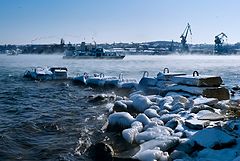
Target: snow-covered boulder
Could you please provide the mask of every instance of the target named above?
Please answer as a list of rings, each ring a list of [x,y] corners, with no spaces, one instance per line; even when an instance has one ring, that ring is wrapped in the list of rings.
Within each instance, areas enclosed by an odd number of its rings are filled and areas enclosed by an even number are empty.
[[[131,125],[135,120],[129,113],[125,112],[117,112],[115,113],[114,113],[110,115],[109,114],[108,121],[108,129],[110,130],[114,130],[119,129],[117,130],[124,129],[131,127]]]
[[[136,135],[139,133],[137,128],[127,128],[129,129],[125,129],[122,131],[122,135],[123,137],[127,142],[132,144],[134,140]]]
[[[200,130],[208,126],[210,123],[209,121],[201,120],[200,120],[193,118],[194,119],[190,119],[185,121],[185,125],[191,129],[198,130]]]
[[[179,141],[179,139],[180,138],[171,136],[163,135],[161,136],[160,136],[156,138],[145,142],[140,145],[140,150],[137,152],[140,153],[148,149],[153,149],[157,147],[161,149],[159,150],[166,151],[178,145]]]
[[[199,120],[203,120],[216,121],[224,120],[224,116],[208,110],[202,110],[197,113],[197,117]]]
[[[154,150],[147,149],[149,150],[146,150],[140,153],[136,154],[133,158],[140,159],[138,160],[145,161],[169,161],[169,156],[167,152],[163,152],[163,151],[156,149],[152,149]]]
[[[136,120],[137,121],[141,122],[144,126],[150,123],[152,121],[143,113],[141,113],[137,115]]]
[[[152,103],[147,97],[142,95],[137,94],[130,97],[130,98],[133,102],[133,106],[135,110],[139,112],[143,112],[152,105]]]
[[[159,115],[155,109],[149,109],[151,108],[147,109],[144,111],[144,113],[145,115],[150,118],[157,117],[159,117]]]
[[[216,128],[208,128],[197,132],[195,135],[193,135],[191,139],[195,141],[198,144],[206,148],[217,148],[215,147],[219,148],[224,147],[228,145],[232,145],[236,143],[236,139],[233,137],[227,134],[221,130]]]
[[[142,133],[137,134],[136,138],[136,142],[140,143],[143,142],[154,139],[161,136],[170,136],[173,132],[173,130],[167,127],[163,126],[155,126],[150,128],[149,127],[146,131],[140,132]]]
[[[141,132],[143,129],[143,124],[142,123],[138,121],[134,121],[131,125],[131,127],[138,130],[138,132]]]

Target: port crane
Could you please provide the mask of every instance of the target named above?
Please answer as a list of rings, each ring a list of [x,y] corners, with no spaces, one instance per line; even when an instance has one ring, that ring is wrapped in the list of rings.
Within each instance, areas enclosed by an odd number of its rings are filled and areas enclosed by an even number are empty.
[[[227,35],[225,33],[221,32],[221,33],[215,36],[215,41],[214,39],[215,44],[214,51],[216,53],[222,53],[226,52],[226,51],[223,46],[224,40],[226,37],[227,39]]]
[[[188,52],[189,50],[189,48],[187,44],[187,37],[189,32],[191,36],[192,34],[191,27],[189,23],[188,23],[185,29],[180,37],[181,39],[182,48],[182,52]]]

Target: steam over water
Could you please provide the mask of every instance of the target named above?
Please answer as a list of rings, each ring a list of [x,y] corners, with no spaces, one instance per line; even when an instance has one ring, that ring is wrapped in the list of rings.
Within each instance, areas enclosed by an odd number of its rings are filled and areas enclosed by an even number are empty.
[[[143,71],[148,71],[153,78],[160,71],[167,66],[173,72],[182,72],[190,74],[196,69],[200,74],[209,75],[220,75],[223,79],[225,84],[230,87],[239,83],[240,77],[240,56],[181,56],[177,55],[167,56],[127,56],[122,60],[70,60],[62,59],[62,55],[20,55],[14,56],[0,55],[0,147],[0,160],[87,160],[82,154],[91,143],[100,140],[104,137],[99,131],[105,122],[106,117],[108,110],[107,108],[108,104],[96,104],[87,102],[87,96],[100,93],[110,93],[114,92],[113,90],[95,89],[92,90],[86,87],[75,85],[68,81],[50,81],[46,82],[30,81],[23,78],[22,77],[26,69],[38,66],[67,66],[70,77],[86,72],[90,73],[101,72],[107,75],[117,76],[122,72],[125,78],[136,78],[138,81],[142,76]]]

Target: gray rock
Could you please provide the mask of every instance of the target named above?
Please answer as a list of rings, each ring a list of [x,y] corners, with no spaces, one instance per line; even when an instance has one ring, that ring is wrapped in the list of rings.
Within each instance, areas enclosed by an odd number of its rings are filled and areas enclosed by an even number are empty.
[[[189,157],[187,153],[186,155],[186,153],[182,151],[175,150],[170,154],[170,158],[173,160],[177,159],[181,159]]]
[[[193,135],[191,139],[197,143],[198,144],[206,148],[217,148],[219,149],[231,146],[235,144],[236,144],[236,139],[222,131],[221,129],[215,128],[208,128],[200,131]]]
[[[191,120],[187,120],[186,119],[185,124],[188,128],[196,130],[200,130],[208,126],[210,122],[208,121],[193,119],[189,119]]]

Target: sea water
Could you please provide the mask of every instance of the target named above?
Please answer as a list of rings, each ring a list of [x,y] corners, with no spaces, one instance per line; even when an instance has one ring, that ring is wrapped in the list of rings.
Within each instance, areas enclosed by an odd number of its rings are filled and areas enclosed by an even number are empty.
[[[132,78],[140,80],[144,71],[149,71],[150,77],[154,77],[165,68],[169,68],[170,72],[179,72],[189,74],[196,70],[201,74],[206,75],[218,75],[222,77],[225,85],[230,88],[240,82],[240,56],[221,56],[181,55],[157,56],[127,56],[122,60],[99,60],[91,59],[87,60],[75,59],[62,59],[62,55],[26,55],[8,56],[3,53],[0,57],[0,160],[37,160],[87,160],[83,154],[88,146],[103,139],[106,136],[100,130],[107,118],[109,103],[94,103],[88,102],[88,96],[101,93],[113,93],[115,89],[94,89],[74,84],[70,81],[48,81],[44,82],[27,80],[22,77],[26,69],[39,66],[63,66],[68,68],[68,76],[73,77],[84,72],[91,73],[103,73],[110,76],[117,76],[122,72],[125,78]]]

